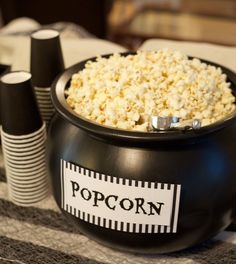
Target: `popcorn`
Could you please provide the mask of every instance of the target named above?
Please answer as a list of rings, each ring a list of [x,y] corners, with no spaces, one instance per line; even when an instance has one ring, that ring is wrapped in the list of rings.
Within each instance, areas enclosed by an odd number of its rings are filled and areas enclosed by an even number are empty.
[[[229,114],[235,111],[235,99],[230,88],[230,83],[226,83],[227,76],[223,74],[221,69],[201,62],[198,58],[190,59],[185,55],[177,51],[172,51],[168,49],[164,49],[157,51],[140,51],[134,55],[122,56],[119,54],[114,54],[108,58],[97,57],[96,62],[88,61],[84,69],[72,76],[70,87],[66,92],[67,96],[67,102],[76,113],[90,120],[97,122],[102,125],[128,130],[147,132],[149,129],[149,123],[150,117],[154,115],[166,117],[169,116],[175,116],[179,117],[181,121],[197,118],[202,120],[202,126],[211,124],[225,117]]]

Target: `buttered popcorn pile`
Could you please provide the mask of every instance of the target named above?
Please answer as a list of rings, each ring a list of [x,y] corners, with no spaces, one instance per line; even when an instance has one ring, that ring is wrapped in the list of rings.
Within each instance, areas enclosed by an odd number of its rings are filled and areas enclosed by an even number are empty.
[[[230,113],[235,110],[235,98],[232,94],[230,87],[230,83],[226,83],[226,75],[222,73],[222,69],[202,63],[199,59],[190,59],[185,55],[177,51],[173,51],[166,49],[157,51],[140,51],[134,55],[122,56],[116,53],[108,58],[98,57],[94,62],[88,61],[83,70],[73,75],[70,88],[66,91],[67,97],[67,102],[74,111],[80,115],[99,124],[127,130],[144,131],[149,131],[150,126],[149,122],[151,116],[159,116],[163,117],[172,116],[178,117],[182,120],[197,119],[201,119],[203,127],[223,118]]]

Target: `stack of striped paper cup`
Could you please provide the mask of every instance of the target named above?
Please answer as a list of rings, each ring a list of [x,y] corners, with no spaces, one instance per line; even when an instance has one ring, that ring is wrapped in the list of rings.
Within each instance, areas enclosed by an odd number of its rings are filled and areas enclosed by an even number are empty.
[[[51,90],[48,86],[47,88],[35,87],[35,91],[36,97],[40,112],[41,116],[46,124],[48,125],[54,112],[54,108],[51,100],[50,93]]]
[[[58,32],[54,30],[48,29],[44,29],[34,32],[31,36],[31,51],[30,66],[32,75],[32,79],[37,100],[41,115],[44,121],[48,124],[54,112],[54,108],[51,99],[50,93],[51,89],[50,87],[56,76],[64,70],[64,61],[63,59],[60,41],[60,37]]]
[[[11,200],[18,205],[26,206],[31,205],[41,200],[47,196],[48,192],[48,183],[46,171],[45,151],[46,131],[46,126],[44,122],[42,122],[31,83],[31,74],[26,72],[11,72],[2,76],[0,80],[0,92],[2,120],[2,147],[7,179],[9,195]]]
[[[16,203],[25,205],[34,203],[44,198],[47,193],[47,180],[45,166],[45,139],[46,141],[45,123],[40,129],[33,133],[22,136],[13,136],[6,133],[2,131],[2,136],[3,152],[6,171],[10,198]]]

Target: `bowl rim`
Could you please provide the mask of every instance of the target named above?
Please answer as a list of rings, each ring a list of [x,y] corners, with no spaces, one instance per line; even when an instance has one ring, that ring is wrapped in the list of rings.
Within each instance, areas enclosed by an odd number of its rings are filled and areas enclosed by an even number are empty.
[[[51,99],[57,113],[64,119],[83,130],[98,137],[138,142],[148,142],[182,140],[197,138],[216,132],[233,124],[236,120],[236,114],[234,113],[219,121],[207,126],[205,126],[197,130],[181,130],[150,132],[129,131],[101,125],[93,121],[87,119],[75,113],[67,103],[65,97],[65,90],[71,79],[71,76],[84,68],[87,61],[95,61],[97,57],[93,57],[79,62],[69,67],[56,78],[53,83],[51,89]],[[227,81],[231,82],[233,95],[236,97],[236,74],[231,70],[217,63],[196,57],[187,56],[191,59],[194,58],[200,59],[204,63],[221,68],[223,73],[227,75]],[[124,56],[136,54],[136,52],[122,52],[121,55]],[[100,56],[106,58],[114,54],[104,54]]]

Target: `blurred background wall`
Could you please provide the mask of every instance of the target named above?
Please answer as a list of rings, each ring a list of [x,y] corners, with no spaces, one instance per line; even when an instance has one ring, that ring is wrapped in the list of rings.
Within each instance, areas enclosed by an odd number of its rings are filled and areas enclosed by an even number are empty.
[[[150,38],[161,38],[179,40],[186,40],[200,42],[207,42],[228,45],[236,45],[236,0],[149,0],[145,1],[139,0],[116,0],[110,13],[108,19],[110,38],[118,42],[122,41],[125,44],[139,45],[140,42]]]
[[[0,6],[2,14],[2,18],[4,23],[5,24],[9,22],[15,18],[24,17],[29,17],[34,19],[38,22],[42,24],[48,24],[61,21],[62,22],[73,22],[82,26],[92,33],[99,37],[105,37],[106,33],[106,19],[109,8],[112,4],[112,1],[100,0],[0,0]]]
[[[145,40],[151,38],[161,38],[179,40],[187,40],[199,42],[207,42],[228,45],[236,45],[236,0],[67,0],[61,1],[57,0],[41,0],[37,1],[29,0],[0,0],[0,6],[2,14],[2,24],[5,24],[15,18],[25,16],[33,18],[41,24],[47,24],[60,21],[66,21],[73,22],[82,26],[90,32],[101,38],[105,38],[134,49],[140,45]]]

